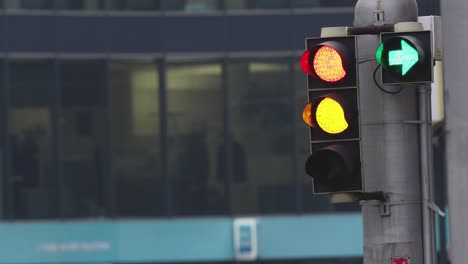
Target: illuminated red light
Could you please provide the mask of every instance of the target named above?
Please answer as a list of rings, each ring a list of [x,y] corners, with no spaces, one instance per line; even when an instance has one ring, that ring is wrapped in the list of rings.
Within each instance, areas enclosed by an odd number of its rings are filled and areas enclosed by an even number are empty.
[[[343,66],[342,56],[333,48],[329,46],[321,46],[313,55],[312,62],[311,59],[311,50],[306,50],[302,56],[300,62],[301,69],[306,73],[311,76],[317,78],[317,77],[326,82],[337,82],[341,80],[346,77],[346,72]]]
[[[336,82],[342,80],[346,76],[346,72],[344,68],[343,69],[343,64],[342,59],[340,55],[336,50],[331,47],[327,46],[321,46],[317,51],[313,59],[313,66],[314,70],[318,77],[324,81],[329,82]]]

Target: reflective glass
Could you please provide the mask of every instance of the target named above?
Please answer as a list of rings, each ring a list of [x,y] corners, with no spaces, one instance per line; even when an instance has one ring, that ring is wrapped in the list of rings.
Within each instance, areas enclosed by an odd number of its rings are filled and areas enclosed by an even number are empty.
[[[217,10],[221,8],[221,0],[167,0],[164,2],[164,6],[165,10],[180,10],[188,12],[207,11]]]
[[[9,112],[9,130],[12,167],[11,172],[11,187],[13,192],[14,210],[14,219],[51,218],[58,217],[58,181],[54,156],[54,142],[52,116],[55,97],[55,78],[54,63],[50,60],[14,60],[9,63],[9,76],[11,92],[11,108]]]
[[[144,10],[149,11],[160,10],[160,5],[161,0],[109,0],[109,9],[112,10]]]
[[[231,100],[229,105],[232,120],[234,183],[233,197],[234,201],[234,212],[238,214],[267,213],[279,213],[292,212],[296,210],[292,155],[292,116],[291,93],[288,60],[277,60],[275,61],[234,61],[228,64],[228,87]],[[246,167],[243,171],[234,171],[239,166]]]
[[[167,68],[168,127],[170,156],[169,161],[170,174],[173,186],[173,196],[175,214],[182,215],[193,215],[222,214],[228,211],[224,173],[218,169],[218,164],[224,160],[224,154],[222,147],[224,137],[223,122],[223,97],[221,64],[214,62],[204,62],[200,59],[179,59],[169,61]]]
[[[150,61],[130,61],[112,61],[111,66],[111,74],[112,144],[112,174],[116,182],[117,206],[117,215],[122,216],[149,216],[164,215],[166,210],[165,187],[165,182],[162,173],[162,164],[160,143],[159,92],[159,80],[158,67]]]
[[[225,4],[227,9],[285,9],[290,7],[290,0],[226,0]]]
[[[95,60],[65,60],[60,62],[60,75],[62,116],[60,121],[63,145],[62,156],[64,179],[62,208],[65,217],[92,217],[103,216],[108,213],[106,202],[110,185],[106,176],[108,158],[106,154],[107,145],[106,120],[106,68],[104,62]]]

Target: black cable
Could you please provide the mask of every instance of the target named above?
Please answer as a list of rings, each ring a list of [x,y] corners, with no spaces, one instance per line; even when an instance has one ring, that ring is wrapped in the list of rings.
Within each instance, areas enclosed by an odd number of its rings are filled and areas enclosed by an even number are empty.
[[[358,62],[359,64],[371,61],[375,61],[377,59],[375,58],[368,58],[364,59]]]
[[[373,75],[373,79],[376,86],[381,90],[386,93],[391,94],[396,94],[400,93],[403,89],[403,86],[401,86],[399,90],[395,91],[390,91],[386,90],[378,83],[376,78],[376,74],[378,70],[381,66],[382,65],[378,65],[374,71]]]

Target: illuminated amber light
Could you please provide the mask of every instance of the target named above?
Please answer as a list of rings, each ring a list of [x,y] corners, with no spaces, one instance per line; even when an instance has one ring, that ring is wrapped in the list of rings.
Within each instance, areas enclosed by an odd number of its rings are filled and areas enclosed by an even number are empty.
[[[334,49],[328,46],[324,46],[319,48],[316,53],[313,60],[313,67],[318,77],[323,80],[327,82],[336,82],[342,80],[346,76],[346,72],[344,68],[343,69],[343,64],[342,59],[339,53]]]
[[[314,127],[312,120],[312,103],[308,103],[305,107],[303,113],[303,118],[304,122],[308,124],[309,126]]]
[[[340,133],[344,131],[348,128],[348,124],[345,118],[344,110],[340,104],[336,101],[332,99],[327,97],[320,102],[317,107],[316,112],[316,119],[318,124],[321,129],[330,134],[336,134]]]

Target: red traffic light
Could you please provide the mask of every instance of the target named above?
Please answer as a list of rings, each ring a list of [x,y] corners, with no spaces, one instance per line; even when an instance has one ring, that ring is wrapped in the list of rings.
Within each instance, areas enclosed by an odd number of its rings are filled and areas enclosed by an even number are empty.
[[[346,88],[357,87],[356,38],[353,36],[348,36],[344,37],[316,38],[306,38],[306,50],[303,54],[300,60],[301,69],[308,75],[308,89],[312,90],[316,89],[339,88]]]
[[[302,70],[312,77],[316,76],[323,81],[328,82],[336,82],[342,80],[347,74],[343,64],[343,60],[341,54],[337,50],[332,47],[324,45],[318,48],[315,52],[311,54],[311,50],[305,51],[302,57],[300,63]]]

